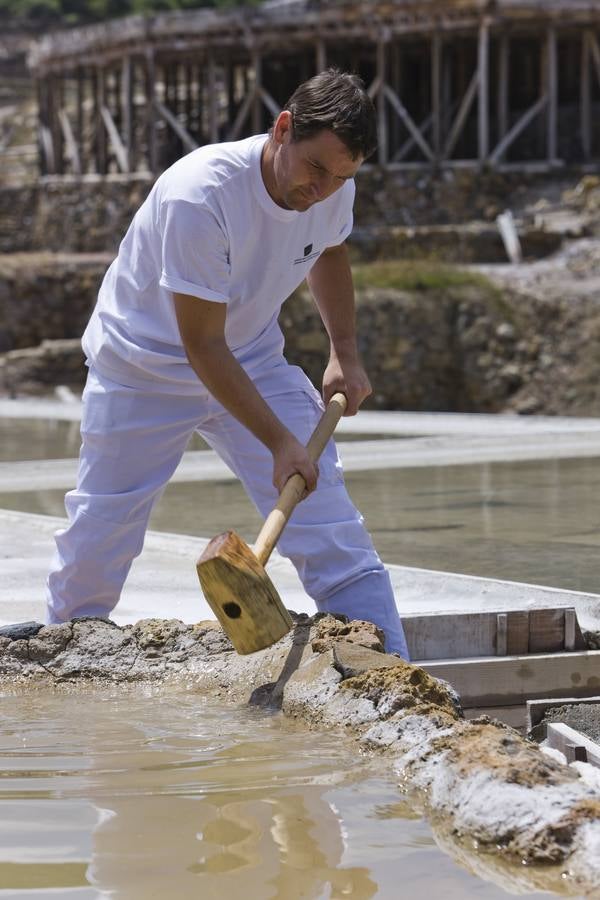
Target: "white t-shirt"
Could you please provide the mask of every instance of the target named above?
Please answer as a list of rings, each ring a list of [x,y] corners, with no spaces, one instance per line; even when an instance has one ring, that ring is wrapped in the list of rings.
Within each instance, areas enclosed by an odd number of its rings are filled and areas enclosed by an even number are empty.
[[[266,134],[239,141],[202,147],[182,158],[160,176],[134,218],[101,285],[97,304],[82,340],[88,362],[109,378],[125,385],[188,393],[206,392],[186,357],[177,324],[172,293],[176,292],[227,304],[225,336],[229,348],[251,376],[281,360],[284,339],[276,320],[283,302],[300,284],[325,248],[342,243],[351,232],[354,185],[350,180],[331,196],[303,213],[284,209],[275,204],[265,188],[260,167],[261,152],[267,138]]]

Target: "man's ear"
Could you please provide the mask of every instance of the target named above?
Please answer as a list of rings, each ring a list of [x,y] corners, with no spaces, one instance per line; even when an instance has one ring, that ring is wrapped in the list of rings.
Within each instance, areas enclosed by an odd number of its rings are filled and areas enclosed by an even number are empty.
[[[273,127],[273,138],[278,145],[291,141],[292,137],[292,116],[290,110],[283,110],[278,116]]]

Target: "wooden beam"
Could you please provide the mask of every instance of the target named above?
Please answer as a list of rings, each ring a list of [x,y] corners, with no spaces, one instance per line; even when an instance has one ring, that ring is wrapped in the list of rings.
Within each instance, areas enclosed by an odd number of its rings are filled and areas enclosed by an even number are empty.
[[[524,704],[527,700],[546,699],[564,696],[566,686],[575,697],[589,697],[598,694],[598,673],[600,669],[600,651],[585,651],[573,653],[559,653],[532,655],[514,655],[445,661],[426,661],[419,664],[432,675],[449,681],[458,692],[465,708],[505,706]]]
[[[410,614],[402,617],[404,629],[411,656],[414,660],[452,659],[559,652],[584,650],[586,646],[573,609],[560,607],[538,609],[424,615]]]
[[[107,151],[106,130],[102,114],[102,110],[106,104],[106,77],[104,67],[98,66],[95,70],[95,124],[96,146],[96,166],[99,174],[106,174],[108,171],[108,158]]]
[[[442,40],[440,32],[437,29],[433,34],[431,40],[431,98],[432,120],[432,143],[433,151],[436,162],[439,162],[441,155],[442,125],[441,120],[441,80],[442,58]]]
[[[384,92],[380,89],[377,95],[378,142],[378,162],[380,166],[385,166],[388,160],[388,136],[387,121]],[[376,53],[377,79],[383,87],[386,79],[386,42],[384,38],[380,37],[377,44]]]
[[[258,135],[262,130],[262,110],[260,92],[262,85],[262,59],[261,55],[258,51],[254,51],[252,55],[252,67],[254,72],[255,82],[255,88],[254,99],[252,107],[252,125],[253,133]]]
[[[479,72],[477,69],[473,75],[462,100],[461,104],[443,150],[443,159],[449,159],[460,136],[472,107],[478,89],[479,81]]]
[[[109,110],[106,106],[101,106],[101,116],[109,138],[118,165],[121,172],[126,173],[129,171],[128,155],[115,123]]]
[[[42,172],[45,174],[53,174],[55,170],[54,150],[51,132],[47,126],[41,123],[39,127],[40,137],[40,143],[42,150],[44,159],[45,167]]]
[[[209,139],[211,143],[217,143],[219,140],[219,129],[218,98],[216,72],[216,63],[213,52],[210,52],[207,65],[208,94],[209,112]]]
[[[247,94],[239,108],[235,119],[228,134],[227,139],[229,141],[236,141],[240,135],[245,122],[253,105],[255,98],[256,89],[252,88]]]
[[[78,145],[76,140],[67,114],[65,110],[61,109],[58,114],[66,146],[66,154],[71,163],[73,174],[80,175],[82,170]]]
[[[510,76],[510,37],[505,31],[501,36],[499,41],[498,60],[498,78],[497,125],[498,141],[502,140],[505,136],[508,130],[509,124],[509,98]]]
[[[315,48],[316,68],[317,74],[325,70],[327,66],[327,54],[325,41],[320,36],[316,43]]]
[[[435,158],[431,148],[427,142],[397,95],[388,85],[384,85],[383,90],[387,99],[400,119],[402,120],[409,132],[428,160],[433,163]]]
[[[271,95],[261,86],[258,90],[259,95],[262,101],[265,106],[274,117],[279,116],[280,108]]]
[[[547,33],[547,75],[548,91],[547,149],[548,161],[553,164],[557,161],[558,153],[558,103],[559,79],[557,49],[557,36],[555,26],[549,26]]]
[[[155,108],[160,117],[170,126],[173,131],[180,139],[185,148],[188,152],[197,149],[199,145],[171,111],[161,102],[155,97],[154,104]]]
[[[590,31],[589,34],[589,44],[594,65],[598,81],[600,85],[600,47],[596,35]]]
[[[134,89],[133,80],[133,69],[131,55],[127,55],[123,58],[121,70],[120,100],[123,142],[127,158],[128,170],[131,170],[132,145],[133,137],[133,93]]]
[[[158,152],[156,128],[156,109],[155,105],[156,95],[156,69],[153,49],[149,49],[146,54],[145,61],[145,89],[146,109],[147,153],[148,158],[147,161],[150,172],[155,173],[158,171]]]
[[[489,23],[484,19],[479,27],[478,52],[478,156],[480,164],[487,162],[489,151]]]
[[[529,125],[545,108],[549,98],[544,94],[523,115],[496,147],[488,159],[492,164],[496,164],[501,158],[512,144]]]
[[[397,150],[393,157],[393,162],[401,162],[417,143],[411,134],[402,145]],[[417,126],[421,134],[424,136],[430,131],[433,121],[433,117],[431,113]],[[396,117],[394,121],[399,121]]]
[[[592,150],[591,97],[590,56],[590,46],[589,33],[586,29],[582,34],[580,83],[581,129],[583,156],[586,161],[591,158]]]
[[[600,745],[585,735],[565,724],[557,722],[548,722],[547,727],[547,746],[558,750],[564,754],[568,763],[576,761],[587,762],[600,768]]]

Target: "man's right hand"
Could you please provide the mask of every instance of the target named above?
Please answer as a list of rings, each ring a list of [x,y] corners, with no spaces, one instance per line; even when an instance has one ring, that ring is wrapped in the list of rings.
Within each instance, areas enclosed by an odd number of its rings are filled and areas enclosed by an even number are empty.
[[[308,496],[316,488],[318,476],[318,465],[312,462],[305,447],[290,433],[285,439],[272,450],[274,463],[273,478],[273,484],[280,495],[288,479],[298,472],[302,476],[306,484],[306,492],[304,496]]]

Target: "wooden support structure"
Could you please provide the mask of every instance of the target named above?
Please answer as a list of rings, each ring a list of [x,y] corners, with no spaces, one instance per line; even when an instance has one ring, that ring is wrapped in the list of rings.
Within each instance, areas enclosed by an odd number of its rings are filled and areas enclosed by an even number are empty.
[[[484,164],[487,160],[489,151],[489,23],[485,20],[480,24],[478,39],[478,156],[480,164]]]
[[[308,0],[297,0],[293,16],[283,16],[278,8],[176,11],[149,19],[140,16],[45,36],[31,51],[31,65],[38,87],[41,171],[52,175],[144,171],[158,173],[182,153],[200,144],[241,138],[263,130],[298,82],[332,63],[362,74],[376,107],[379,135],[377,165],[431,170],[457,166],[488,167],[518,166],[523,172],[557,164],[600,161],[600,141],[595,127],[600,81],[600,5],[584,0],[499,0],[487,5],[478,0],[446,0],[423,5],[419,0],[350,0],[343,4],[320,4],[316,12]],[[579,56],[578,72],[561,62]],[[579,116],[580,140],[573,133],[573,114]]]

